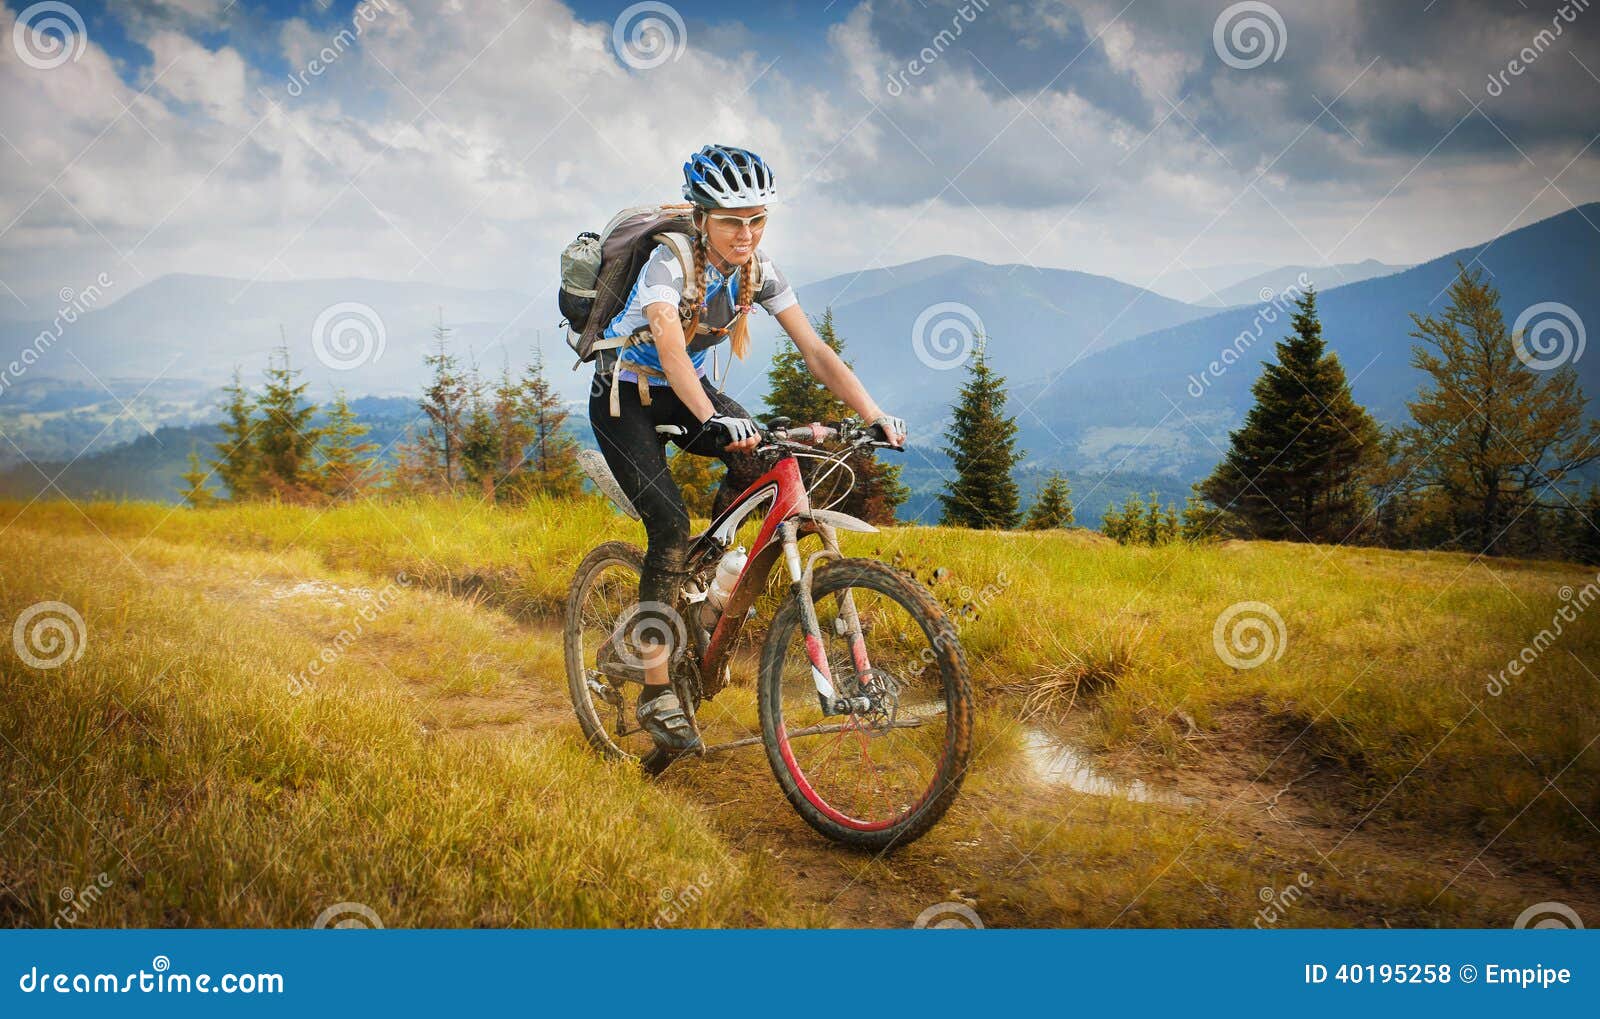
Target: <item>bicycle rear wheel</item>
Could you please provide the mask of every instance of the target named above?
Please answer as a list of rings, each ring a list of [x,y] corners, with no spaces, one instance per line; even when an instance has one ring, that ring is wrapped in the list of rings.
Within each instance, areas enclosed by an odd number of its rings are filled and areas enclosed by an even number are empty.
[[[759,703],[763,737],[771,767],[787,799],[807,823],[831,840],[864,849],[883,850],[915,840],[937,823],[955,799],[966,771],[970,750],[973,709],[970,676],[954,628],[933,596],[906,574],[873,560],[845,559],[820,567],[812,580],[821,644],[838,695],[869,698],[873,709],[845,715],[826,714],[816,690],[799,596],[787,600],[775,617],[763,649]],[[848,632],[851,606],[860,623],[863,638],[858,646]]]
[[[643,553],[635,546],[622,542],[608,542],[592,550],[578,566],[568,597],[564,625],[564,653],[569,690],[582,731],[592,747],[609,758],[636,761],[653,751],[654,742],[637,724],[634,711],[641,685],[607,676],[598,669],[597,653],[637,602],[639,581],[643,566]]]

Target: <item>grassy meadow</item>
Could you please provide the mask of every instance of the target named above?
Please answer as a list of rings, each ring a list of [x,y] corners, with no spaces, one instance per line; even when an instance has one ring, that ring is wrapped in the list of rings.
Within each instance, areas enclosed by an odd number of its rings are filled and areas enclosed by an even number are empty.
[[[74,657],[49,669],[1,655],[0,923],[89,925],[306,926],[335,904],[365,903],[390,926],[900,924],[957,891],[997,924],[1252,925],[1268,890],[1315,879],[1285,924],[1508,925],[1533,888],[1551,898],[1594,881],[1600,798],[1600,609],[1576,610],[1595,571],[1564,564],[1270,543],[1124,548],[1082,531],[1001,534],[913,526],[842,538],[848,553],[890,559],[929,584],[955,616],[980,695],[979,759],[958,807],[928,839],[881,861],[825,847],[788,812],[759,754],[676,769],[654,784],[585,750],[567,703],[556,622],[574,564],[602,539],[643,540],[642,529],[593,499],[506,510],[464,501],[366,502],[326,509],[264,504],[195,511],[151,504],[1,503],[0,608],[8,625],[44,601],[67,604],[85,621]],[[1124,772],[1218,796],[1189,810],[1035,787],[1022,746],[1036,729],[1066,736]],[[748,679],[717,701],[734,725],[754,718]],[[1303,798],[1277,843],[1262,819],[1280,804],[1274,792]],[[1265,802],[1263,815],[1241,820],[1219,807],[1242,798]],[[1527,648],[1533,664],[1491,684]],[[1243,629],[1215,628],[1235,611]]]

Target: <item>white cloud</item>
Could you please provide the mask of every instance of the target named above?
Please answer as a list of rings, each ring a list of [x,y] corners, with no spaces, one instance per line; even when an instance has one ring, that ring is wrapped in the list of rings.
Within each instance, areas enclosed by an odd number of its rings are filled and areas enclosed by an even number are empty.
[[[1030,261],[1143,280],[1214,262],[1375,258],[1410,261],[1496,234],[1573,153],[1528,168],[1510,151],[1472,166],[1441,156],[1419,167],[1373,216],[1372,208],[1417,159],[1347,138],[1326,119],[1303,135],[1252,192],[1244,189],[1317,111],[1293,80],[1269,75],[1224,75],[1168,112],[1205,60],[1210,20],[1184,10],[1144,21],[1102,4],[1085,17],[1109,67],[1133,81],[1153,112],[1150,124],[1110,112],[1072,87],[1013,97],[953,48],[896,96],[886,86],[897,64],[874,35],[864,3],[828,32],[824,57],[834,76],[797,79],[782,62],[768,71],[753,37],[732,25],[653,71],[630,71],[610,55],[611,24],[580,21],[555,0],[500,0],[461,7],[438,0],[386,0],[354,35],[296,18],[277,25],[274,39],[297,81],[260,72],[231,45],[211,46],[150,17],[129,24],[153,59],[135,82],[124,81],[94,38],[80,60],[45,72],[0,59],[0,131],[21,154],[0,177],[0,225],[16,221],[0,243],[0,279],[31,301],[108,267],[127,287],[170,270],[250,277],[367,276],[539,290],[553,283],[559,246],[626,203],[675,198],[682,159],[708,140],[736,142],[761,150],[777,168],[785,193],[766,243],[793,277],[804,279],[951,251],[997,262]],[[1381,61],[1339,109],[1363,135],[1358,99],[1392,93],[1437,116],[1466,104],[1423,67]],[[1318,14],[1328,48],[1306,77],[1327,101],[1371,59],[1335,28],[1347,10]],[[1581,202],[1600,188],[1592,158],[1568,170],[1561,189]],[[1518,223],[1567,207],[1548,190]],[[185,15],[222,17],[215,4],[194,3]],[[1310,52],[1305,20],[1290,22],[1301,50]],[[1053,37],[1064,36],[1071,20],[1055,6]],[[1461,201],[1461,188],[1482,188],[1486,201]],[[548,294],[529,315],[554,318]],[[0,39],[9,38],[13,13],[1,10]],[[1332,168],[1328,179],[1307,186],[1305,175]]]

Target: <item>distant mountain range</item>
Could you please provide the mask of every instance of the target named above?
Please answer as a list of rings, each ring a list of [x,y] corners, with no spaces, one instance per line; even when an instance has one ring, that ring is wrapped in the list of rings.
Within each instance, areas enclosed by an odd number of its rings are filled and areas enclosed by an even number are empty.
[[[1146,333],[1190,321],[1210,313],[1109,278],[1071,271],[1015,265],[994,265],[956,256],[939,256],[899,266],[837,276],[801,287],[797,292],[803,306],[814,315],[831,306],[846,356],[879,402],[921,425],[942,422],[965,377],[965,353],[979,334],[987,338],[992,367],[1017,382],[1095,351],[1109,349]],[[776,343],[771,330],[762,330],[770,345]],[[765,366],[767,352],[751,360]]]
[[[1152,285],[1151,289],[1174,299],[1201,307],[1220,308],[1259,303],[1284,290],[1305,275],[1319,291],[1405,270],[1409,266],[1385,264],[1372,258],[1359,262],[1323,266],[1293,265],[1275,267],[1252,263],[1178,272]]]
[[[1052,450],[1048,458],[1069,469],[1119,468],[1156,471],[1191,480],[1208,472],[1251,403],[1250,389],[1262,361],[1273,357],[1273,343],[1288,332],[1286,316],[1267,304],[1235,308],[1153,333],[1089,357],[1044,379],[1020,381],[1012,387],[1013,409],[1020,409],[1025,442]],[[1411,314],[1441,316],[1459,264],[1484,268],[1499,291],[1508,330],[1525,310],[1547,301],[1564,305],[1582,333],[1585,324],[1600,323],[1600,234],[1591,224],[1600,218],[1600,202],[1572,210],[1394,274],[1334,288],[1318,295],[1323,334],[1344,365],[1355,395],[1380,421],[1393,424],[1408,418],[1406,403],[1417,391],[1423,376],[1409,364],[1413,345]],[[1593,412],[1600,406],[1600,357],[1592,352],[1573,361]],[[1229,348],[1245,350],[1233,365],[1220,364]]]
[[[1295,285],[1304,277],[1317,289],[1321,291],[1403,271],[1410,266],[1385,264],[1372,258],[1361,262],[1324,266],[1285,266],[1255,275],[1195,302],[1202,305],[1224,307],[1259,304]]]
[[[973,336],[984,335],[993,366],[1008,379],[1027,457],[1018,473],[1028,496],[1052,467],[1068,471],[1078,496],[1097,489],[1082,514],[1098,521],[1102,494],[1156,489],[1165,500],[1181,503],[1189,483],[1209,471],[1249,405],[1249,386],[1287,328],[1287,314],[1261,295],[1280,294],[1303,273],[1317,285],[1325,335],[1353,378],[1356,396],[1386,423],[1400,421],[1420,379],[1410,365],[1410,313],[1439,314],[1457,262],[1485,266],[1500,290],[1508,324],[1533,303],[1561,301],[1585,323],[1600,322],[1600,237],[1586,220],[1600,220],[1600,206],[1591,204],[1408,269],[1373,261],[1325,267],[1238,265],[1189,273],[1201,289],[1190,304],[1106,277],[1065,270],[989,264],[951,254],[828,278],[800,286],[801,303],[815,317],[831,305],[846,354],[880,404],[911,419],[916,449],[902,459],[923,508],[950,467],[939,449]],[[455,350],[495,374],[505,358],[518,369],[540,344],[558,391],[574,402],[576,432],[588,439],[583,413],[589,370],[572,371],[552,295],[351,279],[256,283],[213,277],[165,276],[65,326],[24,376],[0,388],[0,430],[33,458],[64,464],[99,436],[69,477],[78,491],[95,490],[94,463],[120,463],[107,447],[141,438],[137,461],[171,445],[179,463],[192,435],[156,442],[161,425],[185,428],[216,421],[217,390],[237,363],[254,384],[281,334],[319,402],[337,385],[355,397],[395,397],[368,409],[402,407],[421,391],[441,311]],[[783,337],[771,319],[758,315],[749,361],[731,367],[726,389],[754,411],[762,408],[766,366]],[[0,339],[13,350],[32,343],[50,324],[0,321]],[[1600,398],[1600,355],[1576,361],[1590,400]],[[1218,372],[1207,367],[1236,346],[1244,355]],[[11,472],[6,490],[29,485],[31,469]],[[5,444],[0,468],[18,459]],[[139,494],[138,469],[124,475]]]
[[[564,348],[554,327],[554,301],[503,290],[473,290],[418,283],[349,279],[259,282],[176,273],[162,277],[64,326],[28,374],[90,382],[85,366],[100,378],[185,378],[220,387],[238,364],[249,382],[258,379],[271,351],[283,341],[316,395],[340,385],[353,394],[400,395],[418,392],[435,326],[442,314],[457,352],[473,352],[487,371],[497,371],[505,354],[515,366],[526,362],[542,328],[547,349]],[[0,331],[10,348],[30,343],[53,328],[50,322],[3,322]]]
[[[1271,271],[1278,267],[1268,263],[1248,262],[1200,268],[1181,266],[1164,274],[1157,280],[1151,283],[1148,288],[1162,295],[1182,302],[1204,306],[1217,293],[1237,285],[1241,282]]]

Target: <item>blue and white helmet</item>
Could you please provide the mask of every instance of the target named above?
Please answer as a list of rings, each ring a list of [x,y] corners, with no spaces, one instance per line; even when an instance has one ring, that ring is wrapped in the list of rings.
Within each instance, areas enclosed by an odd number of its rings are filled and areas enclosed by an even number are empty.
[[[772,170],[761,157],[745,149],[722,145],[707,145],[688,159],[683,168],[685,179],[683,194],[685,199],[700,207],[745,208],[772,204],[777,197]]]

